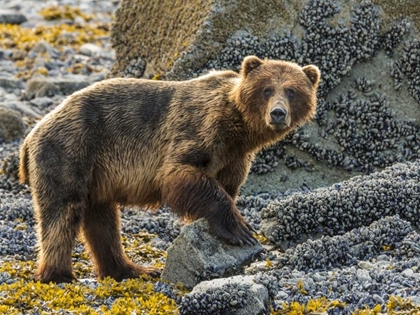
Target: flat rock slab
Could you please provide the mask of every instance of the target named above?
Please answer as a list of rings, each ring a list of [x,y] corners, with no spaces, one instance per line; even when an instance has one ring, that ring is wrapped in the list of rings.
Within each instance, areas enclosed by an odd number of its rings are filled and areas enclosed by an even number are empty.
[[[0,10],[0,23],[5,24],[20,24],[27,21],[26,17],[22,14],[14,11],[12,10]]]
[[[264,250],[261,244],[253,246],[233,246],[226,244],[215,237],[210,233],[208,224],[205,219],[201,219],[182,228],[181,232],[179,236],[168,250],[166,264],[162,275],[162,279],[175,283],[181,283],[190,288],[193,287],[202,280],[214,278],[231,276],[238,273],[245,266],[252,262],[258,254]]]
[[[228,278],[201,282],[188,294],[183,297],[180,309],[180,315],[205,314],[223,314],[240,315],[263,314],[268,314],[269,305],[269,294],[267,289],[264,285],[255,283],[253,276],[235,276]]]
[[[23,102],[16,100],[11,100],[9,101],[4,101],[0,104],[0,108],[1,107],[15,111],[19,113],[23,116],[29,116],[37,118],[42,118],[42,115],[34,111],[34,110],[27,102]]]
[[[18,89],[23,89],[25,88],[25,84],[20,80],[7,77],[0,77],[0,87],[2,87],[9,90]]]
[[[65,79],[55,80],[54,83],[64,95],[68,95],[73,93],[90,85],[92,83],[81,78],[81,79],[76,78],[74,79]]]
[[[69,95],[73,93],[90,85],[92,83],[76,76],[72,79],[66,78],[55,78],[51,81],[49,78],[39,77],[32,78],[27,82],[25,92],[27,99],[37,98],[42,97],[49,96],[53,96],[60,93],[64,95]]]

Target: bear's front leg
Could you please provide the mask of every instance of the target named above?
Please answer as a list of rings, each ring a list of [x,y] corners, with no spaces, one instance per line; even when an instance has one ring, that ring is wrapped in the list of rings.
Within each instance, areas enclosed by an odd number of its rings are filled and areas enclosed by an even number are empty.
[[[252,164],[254,158],[254,154],[245,154],[244,156],[235,158],[232,162],[228,164],[222,169],[217,173],[216,179],[225,190],[235,201],[239,194],[240,187],[243,185],[246,180]]]
[[[246,244],[251,245],[257,243],[247,223],[237,209],[233,200],[218,182],[213,178],[192,166],[179,164],[166,169],[162,177],[162,196],[165,203],[173,209],[173,211],[184,217],[194,220],[201,218],[206,218],[213,234],[229,244],[238,245]]]

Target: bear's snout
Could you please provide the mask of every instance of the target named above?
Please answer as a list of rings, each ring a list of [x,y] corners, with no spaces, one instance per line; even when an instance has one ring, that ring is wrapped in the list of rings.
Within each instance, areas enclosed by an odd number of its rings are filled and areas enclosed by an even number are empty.
[[[276,107],[270,111],[271,123],[272,124],[278,125],[281,124],[285,124],[286,122],[287,112],[285,109],[278,107]]]

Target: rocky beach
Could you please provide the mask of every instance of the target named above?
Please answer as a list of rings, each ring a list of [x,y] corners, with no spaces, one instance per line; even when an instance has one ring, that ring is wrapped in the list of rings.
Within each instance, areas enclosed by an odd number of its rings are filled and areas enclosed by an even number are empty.
[[[96,0],[0,0],[0,314],[359,314],[420,314],[420,82],[419,5],[413,0],[396,1],[390,0],[367,1],[301,0],[291,4],[287,1],[196,1],[189,5],[176,1],[170,3]],[[237,69],[246,55],[293,61],[301,65],[314,63],[323,71],[317,113],[313,123],[297,130],[283,141],[259,153],[237,201],[238,208],[247,221],[257,232],[264,251],[255,255],[253,263],[226,268],[226,263],[213,258],[203,271],[192,270],[191,287],[146,277],[118,282],[111,279],[97,280],[89,256],[80,238],[73,253],[74,272],[78,280],[71,284],[42,284],[32,279],[36,264],[36,226],[29,187],[18,183],[19,147],[25,136],[39,120],[74,92],[109,77],[142,77],[151,79],[178,80],[194,78],[213,69]],[[183,228],[184,223],[165,206],[154,212],[127,207],[121,211],[123,245],[131,260],[162,268],[173,256],[181,239],[197,232]],[[193,223],[199,234],[205,233],[206,227]]]

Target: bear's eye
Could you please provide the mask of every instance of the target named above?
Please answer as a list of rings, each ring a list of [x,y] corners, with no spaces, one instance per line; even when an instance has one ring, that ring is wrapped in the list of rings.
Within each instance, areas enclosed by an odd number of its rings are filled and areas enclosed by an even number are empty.
[[[293,99],[295,95],[295,91],[292,89],[287,89],[286,91],[287,97],[290,99],[288,100],[292,100]]]
[[[264,97],[267,99],[271,97],[274,91],[275,90],[271,87],[266,87],[263,91]]]

